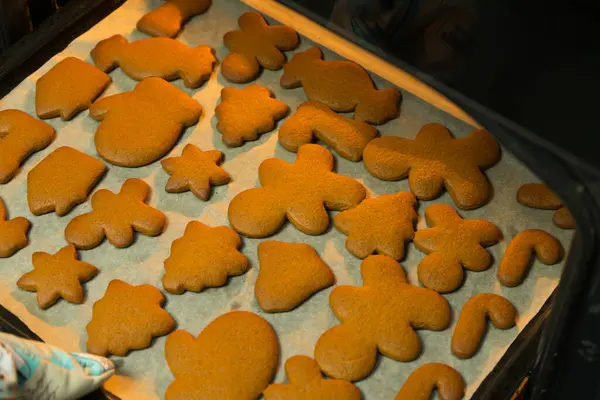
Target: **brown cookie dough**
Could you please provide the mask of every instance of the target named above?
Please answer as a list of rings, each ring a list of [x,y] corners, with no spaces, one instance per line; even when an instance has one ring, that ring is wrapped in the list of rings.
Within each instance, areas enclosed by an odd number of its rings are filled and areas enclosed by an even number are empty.
[[[109,72],[118,67],[128,76],[136,81],[151,77],[158,77],[170,81],[181,78],[187,88],[197,88],[210,78],[217,61],[213,53],[213,49],[208,46],[199,46],[195,48],[191,48],[179,41],[168,38],[150,38],[129,42],[121,35],[115,35],[98,43],[90,53],[96,66],[105,72]]]
[[[553,221],[555,225],[563,229],[575,229],[576,225],[576,221],[570,212],[567,207],[565,207],[562,201],[547,185],[541,184],[525,184],[520,187],[517,193],[517,201],[525,206],[538,209],[557,210],[554,214]]]
[[[361,380],[369,375],[375,366],[378,352],[397,361],[411,361],[417,358],[421,350],[421,345],[415,329],[423,329],[439,331],[448,328],[451,318],[451,311],[448,302],[439,294],[432,290],[407,284],[406,276],[400,264],[390,257],[378,255],[366,258],[361,265],[363,287],[337,286],[331,293],[329,302],[332,310],[341,323],[327,331],[319,338],[315,348],[315,358],[321,368],[328,376],[351,381]]]
[[[150,36],[165,37],[175,37],[181,30],[185,22],[197,15],[204,13],[212,5],[212,0],[166,0],[166,2],[156,9],[144,15],[137,23],[137,29],[145,33]]]
[[[454,139],[447,128],[437,122],[424,125],[414,140],[392,136],[377,138],[371,141],[364,150],[363,157],[366,168],[374,176],[383,180],[393,181],[408,178],[411,191],[421,200],[431,200],[438,197],[445,187],[458,207],[464,209],[478,208],[486,203],[490,195],[490,185],[482,171],[498,162],[500,158],[500,148],[491,134],[483,130],[477,130],[462,138]]]
[[[276,335],[269,323],[256,314],[243,311],[235,311],[219,316],[207,325],[195,339],[188,331],[179,330],[169,335],[165,347],[165,356],[169,367],[175,378],[167,389],[165,396],[166,400],[200,399],[237,400],[255,400],[259,398],[263,390],[268,386],[276,372],[279,360],[279,343]]]
[[[119,356],[124,356],[130,351],[150,347],[153,338],[165,335],[175,328],[175,322],[171,315],[162,308],[165,302],[165,297],[156,287],[146,284],[134,286],[120,280],[116,279],[110,282],[103,297],[94,304],[92,310],[92,319],[85,328],[88,335],[87,344],[87,349],[90,353],[102,356],[113,354]]]
[[[27,235],[31,225],[29,221],[24,217],[20,217],[8,220],[7,210],[3,201],[0,197],[0,258],[6,258],[11,256],[21,249],[27,246],[29,242]]]
[[[32,154],[45,148],[52,143],[55,137],[55,131],[49,124],[38,120],[19,110],[11,109],[0,111],[0,184],[4,184],[10,181],[18,171],[21,164]]]
[[[67,57],[58,63],[36,82],[36,92],[35,103],[37,116],[44,119],[60,117],[64,120],[70,120],[80,112],[89,108],[93,101],[97,99],[111,82],[111,78],[107,74],[91,65],[75,57]]]
[[[302,243],[287,243],[276,241],[265,241],[258,244],[259,272],[255,287],[255,295],[262,310],[266,312],[280,312],[289,311],[297,307],[317,292],[334,284],[335,278],[330,268],[310,245]]]
[[[99,272],[93,265],[78,260],[76,248],[72,245],[68,245],[52,255],[44,252],[35,252],[32,257],[32,263],[35,270],[25,273],[17,282],[17,286],[25,290],[37,293],[37,300],[40,308],[45,309],[53,305],[61,298],[76,304],[83,304],[84,298],[82,284],[92,279]]]
[[[321,146],[313,144],[308,144],[300,147],[295,164],[291,164],[276,158],[267,159],[259,166],[259,178],[263,187],[245,190],[234,197],[229,206],[228,217],[233,229],[249,237],[266,237],[276,232],[287,219],[301,231],[308,234],[317,235],[324,233],[329,225],[329,218],[327,210],[344,210],[359,204],[366,196],[365,188],[354,179],[336,174],[332,171],[334,164],[334,158],[328,150]]]
[[[394,400],[430,400],[432,394],[436,389],[441,400],[459,400],[463,398],[465,393],[465,383],[460,373],[453,368],[447,365],[439,363],[430,363],[417,368],[414,372],[410,374]]]
[[[312,48],[303,52],[295,54],[289,63],[284,65],[284,73],[280,82],[281,86],[285,88],[296,88],[302,86],[309,100],[316,100],[325,104],[334,111],[341,112],[348,112],[355,111],[355,119],[378,125],[398,116],[401,95],[397,88],[376,89],[369,75],[365,69],[356,63],[345,60],[323,60],[323,54],[320,48]]]
[[[463,268],[473,271],[483,271],[490,267],[492,260],[491,255],[483,248],[497,243],[501,238],[501,232],[493,223],[483,220],[463,220],[460,216],[451,206],[443,204],[433,204],[425,210],[425,217],[430,228],[418,230],[415,235],[413,242],[418,249],[428,254],[421,262],[418,267],[419,280],[424,286],[435,290],[441,293],[449,293],[459,288],[465,278]]]
[[[261,71],[261,67],[271,70],[277,70],[281,69],[286,60],[283,52],[295,49],[299,44],[298,34],[292,29],[286,26],[269,26],[260,13],[252,11],[243,14],[239,20],[240,30],[227,32],[224,37],[224,44],[231,52],[223,61],[221,69],[224,77],[231,82],[238,83],[247,83],[257,78]]]
[[[253,141],[258,139],[260,135],[272,131],[276,126],[276,122],[286,116],[289,110],[286,104],[272,97],[271,93],[266,87],[254,84],[242,89],[226,87],[221,90],[221,101],[214,111],[218,120],[217,128],[222,135],[223,142],[230,147],[240,147],[247,141]]]

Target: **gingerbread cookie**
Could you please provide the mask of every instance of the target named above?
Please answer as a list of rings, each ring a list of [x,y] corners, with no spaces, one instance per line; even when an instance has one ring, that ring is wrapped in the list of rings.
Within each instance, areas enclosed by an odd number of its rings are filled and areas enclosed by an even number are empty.
[[[179,139],[183,129],[196,124],[201,116],[202,108],[195,100],[174,86],[159,78],[147,78],[138,84],[133,91],[117,94],[97,100],[90,108],[90,116],[101,122],[96,131],[95,140],[96,149],[101,157],[112,164],[127,167],[140,167],[151,163],[167,154]]]
[[[333,173],[334,159],[332,154],[322,146],[310,144],[300,147],[295,164],[291,164],[276,158],[267,159],[259,166],[259,178],[263,187],[246,190],[235,196],[229,205],[228,218],[233,228],[248,237],[266,237],[276,232],[287,219],[301,231],[308,234],[317,235],[324,233],[329,225],[329,218],[327,210],[344,210],[359,204],[366,196],[366,190],[357,180]]]
[[[327,331],[319,338],[315,348],[315,358],[322,370],[331,377],[353,381],[362,379],[369,375],[375,366],[378,352],[397,361],[412,361],[418,357],[421,347],[418,336],[414,329],[424,329],[437,331],[446,329],[450,325],[451,313],[449,304],[441,295],[432,290],[407,284],[406,276],[400,264],[390,257],[375,255],[365,259],[361,266],[363,287],[337,286],[331,293],[329,302],[332,310],[341,323]]]
[[[335,216],[334,224],[340,231],[348,236],[346,247],[351,253],[360,258],[365,258],[374,253],[386,255],[399,260],[404,257],[405,249],[405,242],[412,240],[415,234],[414,225],[418,218],[415,211],[416,201],[414,195],[408,192],[400,192],[396,194],[386,194],[364,201],[356,207],[342,212]]]
[[[134,239],[134,231],[150,236],[156,236],[163,232],[167,219],[163,213],[145,204],[150,194],[150,188],[143,180],[132,178],[125,181],[118,195],[105,189],[95,192],[91,199],[92,211],[73,218],[65,228],[65,239],[80,249],[90,249],[99,245],[105,238],[116,247],[123,248],[132,244]]]
[[[362,400],[362,395],[359,389],[354,385],[349,382],[342,380],[335,380],[323,379],[320,368],[314,360],[306,356],[297,355],[287,360],[285,364],[285,369],[289,384],[270,384],[263,393],[265,400]]]
[[[20,217],[8,220],[6,208],[4,203],[0,197],[0,258],[6,258],[11,256],[19,250],[27,246],[29,242],[27,236],[29,230],[31,225],[29,221],[24,217]]]
[[[492,135],[485,130],[477,130],[462,138],[454,139],[447,128],[436,122],[424,126],[419,132],[414,140],[390,136],[375,139],[368,144],[363,153],[364,162],[367,169],[372,175],[380,179],[391,181],[402,179],[408,176],[410,189],[420,200],[431,200],[439,196],[444,186],[458,207],[464,209],[475,209],[485,204],[490,194],[490,185],[482,171],[498,162],[500,157],[500,150]]]
[[[553,220],[555,225],[563,229],[575,229],[576,225],[576,221],[568,209],[554,192],[547,186],[543,184],[524,184],[519,189],[517,193],[517,201],[522,204],[528,207],[539,209],[558,210],[554,213]]]
[[[284,65],[284,73],[280,81],[281,86],[285,88],[295,88],[303,86],[307,99],[320,101],[333,110],[339,112],[348,112],[355,111],[354,119],[378,125],[398,116],[401,95],[397,88],[376,89],[367,71],[356,63],[346,60],[323,60],[323,54],[320,48],[312,48],[303,52],[295,54],[289,63]]]
[[[286,26],[269,26],[261,14],[251,11],[243,14],[239,19],[240,31],[229,31],[224,37],[224,44],[232,52],[222,62],[222,72],[224,77],[231,82],[238,83],[245,83],[256,79],[261,71],[261,67],[271,70],[280,70],[287,59],[283,52],[295,49],[299,44],[298,34],[292,29]]]
[[[45,309],[53,305],[61,298],[76,304],[83,304],[84,298],[82,284],[92,279],[99,272],[93,265],[78,260],[77,251],[73,245],[68,245],[52,255],[44,252],[35,252],[32,257],[34,270],[25,274],[18,280],[17,285],[22,289],[33,292],[37,292],[37,300],[40,308]]]
[[[163,287],[169,292],[175,294],[181,294],[188,290],[194,292],[200,292],[206,287],[217,287],[225,285],[229,276],[237,276],[246,272],[249,267],[248,260],[239,250],[242,245],[241,237],[231,228],[224,226],[212,228],[197,221],[191,221],[187,226],[183,237],[176,240],[172,243],[170,256],[166,259],[164,264],[166,271],[162,279]]]
[[[460,373],[453,368],[447,365],[439,363],[430,363],[417,368],[414,372],[410,374],[394,400],[430,400],[432,394],[437,388],[438,396],[441,400],[459,400],[463,398],[465,393],[465,383]]]
[[[497,243],[501,238],[501,232],[493,223],[483,220],[463,220],[451,206],[443,204],[433,204],[425,210],[425,217],[430,228],[417,231],[413,241],[418,249],[428,254],[421,262],[418,267],[418,274],[419,280],[424,286],[435,290],[441,293],[449,293],[459,288],[464,278],[463,268],[472,271],[482,271],[488,269],[492,262],[491,255],[483,248]]]
[[[143,349],[150,346],[153,338],[165,335],[175,329],[175,322],[169,313],[162,308],[165,302],[165,298],[161,291],[149,284],[134,286],[115,278],[109,284],[103,297],[93,304],[91,320],[85,328],[88,335],[87,344],[87,349],[90,353],[102,356],[110,354],[124,356],[131,350]]]
[[[510,329],[516,324],[517,312],[513,305],[505,298],[497,294],[483,293],[474,296],[466,302],[461,312],[453,333],[451,344],[452,353],[458,357],[464,359],[470,358],[475,354],[479,347],[486,330],[487,322],[488,317],[495,327],[499,329]]]
[[[168,38],[149,38],[135,41],[130,43],[121,35],[115,35],[107,39],[100,41],[90,53],[96,66],[105,72],[109,72],[118,67],[128,76],[136,81],[151,77],[158,77],[170,81],[181,78],[187,88],[197,88],[210,78],[217,61],[213,53],[213,49],[208,46],[199,46],[195,48],[191,48],[179,41]]]
[[[156,9],[144,15],[137,23],[137,29],[145,33],[150,36],[165,37],[175,37],[181,30],[184,23],[191,18],[197,15],[204,13],[212,4],[212,0],[166,0],[165,3]]]
[[[4,184],[10,181],[18,170],[22,162],[32,154],[45,148],[55,139],[55,131],[50,125],[42,121],[37,120],[29,115],[19,110],[11,109],[0,111],[0,184]]]
[[[80,112],[89,108],[93,101],[99,97],[110,83],[111,79],[107,74],[91,65],[75,57],[67,57],[58,63],[36,82],[35,104],[37,116],[44,119],[60,117],[64,120],[70,120]]]
[[[261,317],[253,313],[242,311],[235,311],[220,316],[207,325],[196,339],[186,331],[179,330],[169,335],[165,347],[165,354],[168,365],[175,378],[166,390],[166,400],[187,399],[256,400],[270,383],[277,369],[279,358],[279,343],[273,328]]]
[[[498,279],[502,285],[510,287],[516,286],[523,282],[528,268],[532,260],[532,255],[537,257],[541,262],[547,265],[555,264],[562,260],[563,250],[561,244],[555,237],[544,231],[535,229],[528,229],[517,234],[513,239],[506,250],[498,268],[497,275]]]
[[[162,166],[171,176],[166,184],[166,191],[170,193],[181,193],[190,190],[197,197],[205,201],[209,198],[212,185],[224,185],[230,182],[230,175],[222,168],[218,164],[222,163],[223,153],[217,150],[202,151],[197,147],[192,144],[187,144],[184,148],[181,156],[168,158],[160,162]]]
[[[27,178],[27,196],[30,210],[35,216],[53,212],[60,216],[66,215],[75,206],[84,202],[93,188],[104,174],[106,167],[102,162],[95,158],[65,145],[55,150],[30,171]]]
[[[258,244],[259,272],[255,287],[255,295],[262,310],[266,312],[280,312],[289,311],[297,307],[317,292],[335,284],[335,278],[330,268],[310,245],[302,243],[287,243],[276,241],[265,241]]]
[[[275,129],[277,121],[285,117],[289,110],[286,104],[274,98],[269,90],[262,86],[254,84],[242,89],[238,89],[230,87],[223,88],[221,92],[221,103],[215,108],[215,114],[218,120],[217,128],[222,135],[223,142],[230,147],[240,147],[247,141],[257,140],[261,134],[269,132]]]
[[[279,142],[287,151],[297,152],[299,147],[313,141],[313,136],[327,144],[343,157],[352,161],[361,161],[362,153],[368,142],[377,135],[377,130],[363,121],[353,120],[330,110],[325,104],[315,100],[306,102],[299,106],[295,114],[290,117],[281,127],[279,133]]]

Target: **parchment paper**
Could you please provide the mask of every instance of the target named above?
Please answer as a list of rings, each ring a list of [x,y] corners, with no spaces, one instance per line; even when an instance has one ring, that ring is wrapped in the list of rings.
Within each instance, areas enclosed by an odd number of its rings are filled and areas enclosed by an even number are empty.
[[[171,242],[182,235],[187,222],[196,219],[213,226],[227,224],[226,212],[229,202],[238,192],[257,185],[257,168],[263,160],[274,156],[293,163],[295,156],[278,146],[276,131],[236,149],[225,148],[215,127],[214,111],[223,85],[237,86],[224,81],[218,70],[200,90],[187,90],[179,80],[174,84],[194,96],[206,110],[198,125],[186,131],[170,155],[179,155],[186,143],[193,143],[204,150],[216,148],[226,153],[224,167],[234,179],[229,185],[215,188],[211,200],[203,203],[191,194],[167,194],[164,189],[168,176],[157,162],[144,168],[129,169],[112,166],[98,187],[116,191],[128,177],[142,178],[154,188],[150,204],[167,214],[169,222],[164,234],[153,239],[139,234],[134,245],[126,249],[117,249],[106,242],[93,250],[80,252],[81,259],[97,266],[102,272],[85,286],[88,300],[81,306],[62,301],[45,311],[38,309],[35,294],[20,290],[16,285],[17,278],[31,269],[31,254],[36,251],[54,252],[66,245],[63,234],[66,224],[74,217],[90,210],[89,202],[83,203],[62,219],[53,214],[35,217],[30,214],[26,200],[26,177],[31,168],[57,147],[68,145],[97,157],[92,137],[98,124],[84,112],[69,123],[56,119],[48,121],[57,129],[57,138],[51,146],[31,157],[13,181],[0,187],[0,195],[5,201],[11,217],[24,216],[32,222],[30,245],[11,258],[0,260],[0,303],[21,319],[44,340],[70,351],[85,351],[85,327],[91,317],[91,305],[103,295],[109,281],[118,278],[133,284],[150,283],[162,289],[163,260],[169,255]],[[525,208],[514,201],[519,184],[538,180],[506,150],[501,162],[486,172],[495,190],[490,204],[477,210],[459,212],[466,218],[485,218],[495,223],[503,232],[505,240],[489,249],[496,260],[488,271],[477,273],[467,272],[464,286],[456,292],[445,296],[453,307],[454,323],[464,303],[473,295],[482,292],[495,292],[505,296],[516,305],[520,315],[517,327],[506,331],[491,328],[477,356],[465,361],[456,359],[449,350],[453,326],[443,332],[419,332],[424,347],[421,357],[414,362],[402,363],[382,357],[372,375],[358,384],[367,399],[392,399],[410,373],[425,362],[445,362],[460,371],[468,384],[468,398],[493,367],[520,331],[537,312],[557,284],[563,265],[546,266],[536,261],[526,281],[516,288],[501,288],[495,277],[498,262],[512,237],[525,228],[543,229],[557,236],[568,250],[573,233],[556,228],[552,223],[552,212]],[[234,309],[253,311],[266,318],[274,327],[281,343],[282,355],[276,382],[284,381],[283,362],[295,353],[311,355],[318,337],[327,329],[338,323],[328,307],[329,289],[318,293],[294,311],[269,315],[259,309],[253,295],[254,284],[258,273],[257,246],[260,240],[244,239],[243,253],[251,260],[252,269],[244,276],[234,278],[223,288],[209,289],[199,294],[167,295],[166,308],[177,321],[178,327],[196,335],[217,316]],[[35,81],[65,56],[74,56],[90,61],[89,52],[99,40],[118,33],[132,40],[145,37],[134,28],[141,15],[159,5],[159,1],[129,0],[126,4],[82,36],[24,81],[0,102],[0,109],[16,108],[34,114]],[[111,379],[106,387],[117,396],[128,399],[160,399],[173,378],[164,359],[164,337],[156,339],[151,348],[133,352],[125,358],[116,358],[121,376]],[[219,61],[228,54],[222,43],[223,34],[237,27],[237,18],[250,8],[236,0],[214,1],[209,11],[188,23],[178,39],[191,46],[207,44],[215,48]],[[344,248],[345,236],[332,227],[324,236],[307,236],[288,224],[272,239],[311,244],[332,268],[340,285],[361,285],[360,261]],[[413,138],[424,123],[437,121],[446,124],[458,137],[467,134],[472,128],[404,91],[401,117],[378,128],[382,135],[397,135]],[[408,190],[407,181],[383,182],[369,175],[362,164],[348,161],[336,155],[338,173],[355,177],[366,185],[372,195]],[[269,88],[294,111],[306,98],[302,89],[284,90],[277,84],[282,72],[265,71],[257,82]],[[402,262],[411,283],[417,284],[416,268],[423,255],[410,244],[407,256]],[[104,95],[132,90],[136,83],[117,70],[112,73],[113,83]],[[429,204],[452,203],[447,193],[436,201],[419,203],[420,228],[424,228],[423,211]],[[304,38],[298,52],[316,45]],[[382,88],[390,85],[374,76],[377,86]],[[338,57],[324,48],[326,60]]]

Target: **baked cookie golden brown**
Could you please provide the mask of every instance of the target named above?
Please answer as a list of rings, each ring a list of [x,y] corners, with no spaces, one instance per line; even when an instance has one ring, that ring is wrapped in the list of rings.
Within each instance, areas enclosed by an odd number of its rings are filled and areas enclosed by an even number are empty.
[[[11,256],[21,249],[27,246],[29,242],[27,235],[31,225],[27,219],[23,217],[14,218],[9,220],[8,217],[6,207],[2,199],[0,197],[0,258],[6,258]]]
[[[204,13],[212,5],[212,0],[166,0],[166,2],[159,7],[143,16],[137,23],[137,29],[145,33],[150,36],[165,37],[175,37],[181,30],[185,22],[194,16]]]
[[[442,400],[459,400],[463,398],[465,393],[465,383],[460,373],[453,368],[447,365],[439,363],[430,363],[420,367],[410,374],[398,394],[396,395],[395,400],[430,400],[432,393],[437,390],[438,397]]]
[[[540,184],[532,183],[522,185],[517,192],[517,201],[522,204],[528,207],[540,209],[556,210],[553,217],[553,221],[555,225],[563,229],[575,229],[576,225],[576,222],[573,216],[570,212],[567,207],[565,207],[561,199],[545,184]]]

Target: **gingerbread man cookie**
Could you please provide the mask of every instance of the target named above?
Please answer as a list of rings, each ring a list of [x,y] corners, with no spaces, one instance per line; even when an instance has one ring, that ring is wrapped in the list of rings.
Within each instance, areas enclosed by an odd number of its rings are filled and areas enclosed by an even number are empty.
[[[366,200],[354,208],[342,212],[335,216],[334,224],[340,231],[348,236],[346,247],[351,253],[360,258],[365,258],[374,253],[386,255],[399,260],[404,257],[405,247],[405,242],[412,240],[414,236],[414,224],[418,218],[415,211],[416,201],[414,195],[408,192],[400,192],[396,194],[388,194]]]
[[[362,395],[359,389],[351,383],[344,380],[323,379],[320,368],[314,360],[306,356],[296,355],[286,361],[285,369],[289,384],[270,384],[263,393],[265,400],[362,400]]]
[[[561,244],[555,237],[544,231],[535,229],[528,229],[517,234],[513,239],[506,250],[498,268],[497,275],[498,279],[502,285],[510,287],[516,286],[523,282],[528,268],[532,260],[532,255],[537,255],[538,260],[547,265],[557,264],[562,259],[563,251]]]
[[[87,349],[90,353],[102,356],[113,354],[119,356],[124,356],[131,350],[143,349],[150,346],[153,338],[165,335],[175,329],[175,322],[169,313],[162,308],[165,302],[165,298],[161,291],[149,284],[134,286],[120,280],[116,279],[110,282],[103,297],[94,304],[92,310],[92,319],[85,328],[88,335],[87,344]]]
[[[167,219],[163,213],[145,204],[150,194],[150,188],[144,181],[134,178],[126,180],[118,194],[104,189],[98,191],[92,196],[91,203],[93,211],[76,217],[65,227],[65,238],[79,249],[90,249],[99,245],[105,238],[116,247],[123,248],[132,244],[134,239],[134,231],[150,236],[156,236],[163,232]]]
[[[223,153],[217,150],[202,151],[197,147],[192,144],[187,144],[184,148],[181,156],[168,158],[160,162],[162,166],[171,176],[166,184],[166,191],[170,193],[180,193],[190,190],[197,197],[204,201],[208,200],[211,190],[211,185],[224,185],[230,182],[230,175],[222,168],[218,164],[223,160]]]
[[[394,400],[430,400],[432,394],[437,388],[438,396],[441,400],[459,400],[463,398],[465,393],[465,383],[460,373],[453,368],[447,365],[439,363],[430,363],[417,368],[414,372],[410,374]]]
[[[162,279],[163,287],[169,292],[175,294],[182,294],[187,290],[200,293],[205,287],[217,287],[225,285],[229,276],[236,276],[245,273],[249,267],[248,260],[239,250],[242,245],[241,237],[231,228],[224,226],[212,228],[197,221],[191,221],[186,227],[184,236],[174,241],[171,247],[171,253],[164,263],[166,272]]]
[[[344,210],[359,204],[366,196],[365,188],[354,179],[336,174],[332,171],[334,164],[334,158],[328,150],[321,146],[313,144],[306,144],[299,149],[296,161],[293,165],[276,158],[267,159],[259,166],[259,178],[263,187],[245,190],[234,197],[229,206],[228,217],[233,228],[248,237],[266,237],[276,232],[287,219],[302,232],[313,235],[319,235],[326,231],[330,221],[327,210]]]
[[[130,43],[121,35],[115,35],[99,42],[91,52],[95,65],[103,71],[108,73],[119,66],[126,75],[135,80],[141,80],[151,77],[158,77],[170,81],[181,78],[187,88],[197,88],[210,78],[217,61],[213,53],[213,49],[208,46],[199,46],[195,48],[191,48],[179,41],[168,38],[149,38],[135,41]]]
[[[281,86],[285,88],[296,88],[302,86],[309,100],[316,100],[323,103],[333,110],[339,112],[355,112],[354,117],[355,119],[378,125],[398,116],[401,95],[397,88],[376,89],[367,71],[359,65],[353,62],[345,60],[323,60],[323,54],[320,48],[312,48],[303,52],[295,54],[289,63],[284,65],[284,73],[280,82]]]
[[[165,37],[175,37],[181,30],[184,23],[191,18],[197,15],[204,13],[212,4],[212,0],[166,0],[165,3],[156,9],[144,15],[137,23],[137,29],[145,33],[150,36]]]
[[[430,289],[422,288],[408,284],[402,266],[391,257],[376,255],[365,259],[361,266],[363,287],[337,286],[331,293],[329,302],[332,310],[341,323],[327,331],[319,338],[315,348],[315,358],[322,370],[329,376],[339,379],[354,381],[362,379],[369,375],[375,366],[378,352],[397,361],[411,361],[417,358],[421,349],[419,338],[414,329],[424,329],[438,331],[446,329],[450,325],[451,314],[449,304],[441,295]]]
[[[424,125],[414,140],[398,137],[389,136],[375,139],[368,144],[363,153],[364,162],[367,169],[372,175],[380,179],[392,181],[402,179],[408,176],[410,189],[421,200],[431,200],[439,196],[444,186],[458,207],[464,209],[475,209],[485,204],[490,194],[490,185],[482,171],[498,162],[500,158],[500,150],[492,135],[485,130],[477,130],[462,138],[455,139],[443,125],[436,123]]]
[[[53,305],[61,298],[76,304],[83,304],[84,298],[82,284],[92,279],[99,272],[93,265],[78,260],[76,248],[72,245],[68,245],[53,255],[43,252],[35,252],[32,257],[34,270],[25,274],[18,280],[17,284],[20,288],[28,291],[37,292],[37,300],[40,308],[45,309]]]
[[[37,116],[44,119],[60,117],[64,120],[70,120],[80,112],[89,108],[93,101],[97,99],[111,82],[111,78],[107,74],[91,65],[75,57],[68,57],[62,60],[36,82],[36,92],[35,103]]]
[[[547,186],[543,184],[524,184],[519,189],[517,193],[517,201],[522,204],[528,207],[540,209],[557,210],[554,214],[553,221],[555,225],[563,229],[575,229],[576,225],[576,221],[568,209],[554,192]]]
[[[90,192],[104,174],[106,166],[98,159],[67,146],[63,146],[55,150],[31,170],[27,177],[27,197],[30,210],[35,216],[53,212],[60,216],[66,215],[72,208],[86,200]]]
[[[182,91],[160,78],[147,78],[138,84],[133,91],[122,93],[99,99],[90,108],[90,116],[101,122],[96,131],[95,140],[96,149],[101,157],[112,164],[127,167],[140,167],[151,163],[164,156],[176,143],[185,127],[189,127],[197,123],[202,113],[202,107],[192,98]]]
[[[0,111],[0,184],[4,184],[10,181],[17,172],[22,162],[32,154],[45,148],[55,139],[55,131],[50,125],[42,121],[37,120],[29,115],[19,110],[6,110]]]
[[[238,89],[230,87],[223,88],[221,92],[221,103],[216,107],[215,114],[218,120],[217,128],[222,135],[223,142],[230,147],[237,147],[242,146],[244,142],[257,140],[261,134],[272,131],[275,127],[277,121],[285,117],[289,110],[286,104],[274,98],[269,90],[262,86],[254,84],[242,89]]]
[[[259,398],[263,390],[268,386],[276,372],[279,360],[279,343],[273,328],[261,317],[253,313],[242,311],[235,311],[220,316],[207,325],[196,339],[188,331],[178,330],[167,337],[165,348],[165,356],[170,369],[176,379],[168,387],[165,396],[166,400],[199,399],[242,400],[255,400]]]
[[[416,247],[429,255],[422,260],[418,267],[419,280],[424,286],[435,290],[441,293],[449,293],[459,288],[465,278],[463,268],[472,271],[482,271],[488,269],[492,262],[490,254],[483,248],[497,243],[501,238],[501,232],[493,223],[483,220],[463,220],[451,206],[443,204],[434,204],[426,209],[425,217],[430,228],[417,231],[413,240]]]
[[[6,208],[2,199],[0,197],[0,258],[6,258],[11,256],[19,250],[27,246],[29,242],[27,235],[31,225],[29,221],[24,217],[20,217],[8,220]]]
[[[224,44],[232,52],[222,62],[222,72],[224,77],[231,82],[238,83],[250,82],[258,77],[262,67],[271,70],[280,70],[287,59],[283,52],[295,49],[299,44],[298,34],[292,29],[286,26],[269,26],[261,14],[251,11],[243,14],[239,20],[240,30],[228,32],[224,37]]]
[[[504,297],[496,294],[486,293],[482,293],[474,296],[466,302],[461,312],[452,337],[451,345],[452,353],[458,357],[464,359],[470,358],[475,354],[479,347],[487,326],[488,317],[497,329],[510,329],[516,324],[517,312],[513,305]]]
[[[315,100],[306,102],[299,106],[295,114],[285,121],[279,132],[279,142],[285,149],[297,153],[299,146],[313,142],[313,136],[323,141],[343,157],[352,161],[361,161],[362,153],[368,142],[377,135],[377,130],[365,122],[351,119],[330,110],[325,104]]]
[[[276,241],[266,241],[258,244],[259,272],[255,287],[255,295],[262,310],[268,312],[280,312],[289,311],[297,307],[315,293],[334,284],[335,278],[330,268],[310,245],[302,243],[287,243]]]

